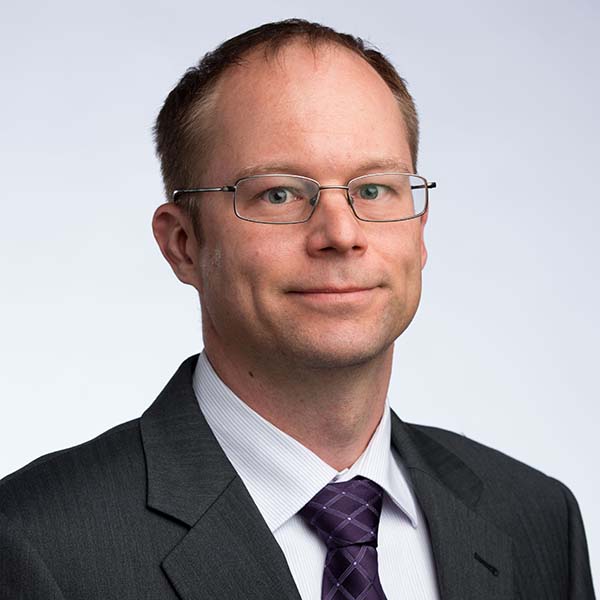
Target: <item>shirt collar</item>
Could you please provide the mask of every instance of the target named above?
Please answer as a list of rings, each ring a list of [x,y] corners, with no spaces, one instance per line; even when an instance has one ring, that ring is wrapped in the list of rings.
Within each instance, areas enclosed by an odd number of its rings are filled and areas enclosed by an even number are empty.
[[[382,418],[366,449],[352,466],[340,472],[328,465],[309,449],[265,419],[234,394],[217,375],[204,352],[198,358],[193,379],[194,391],[202,412],[220,445],[245,485],[272,533],[299,511],[315,494],[331,481],[346,481],[358,475],[367,477],[380,485],[391,499],[410,521],[417,528],[417,513],[414,499],[399,459],[391,452],[391,424],[389,402],[387,397]]]

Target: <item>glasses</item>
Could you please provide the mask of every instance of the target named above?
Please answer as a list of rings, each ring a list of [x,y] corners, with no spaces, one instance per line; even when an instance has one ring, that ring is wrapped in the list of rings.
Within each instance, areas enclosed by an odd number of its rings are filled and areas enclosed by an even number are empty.
[[[322,186],[315,180],[303,176],[283,174],[272,174],[249,176],[237,180],[234,185],[215,187],[174,190],[172,199],[176,204],[183,195],[210,192],[233,192],[233,206],[235,215],[242,220],[267,224],[294,224],[307,222],[316,210],[322,190],[338,189],[346,191],[347,201],[357,219],[369,222],[393,222],[414,219],[424,214],[428,207],[428,191],[436,187],[436,182],[428,182],[423,176],[407,173],[374,173],[353,178],[345,185],[332,185]]]

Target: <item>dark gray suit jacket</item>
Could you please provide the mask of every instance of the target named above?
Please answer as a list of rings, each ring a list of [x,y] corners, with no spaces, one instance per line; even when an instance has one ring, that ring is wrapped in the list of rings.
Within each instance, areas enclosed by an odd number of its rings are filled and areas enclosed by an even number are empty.
[[[137,599],[299,600],[299,595],[283,554],[248,493],[211,432],[198,407],[191,383],[197,356],[187,359],[142,417],[117,426],[85,444],[40,458],[0,482],[0,599],[5,600],[130,600]],[[584,530],[576,499],[563,484],[494,450],[448,431],[404,423],[393,413],[392,440],[407,468],[429,528],[442,600],[556,599],[589,600],[594,599]]]

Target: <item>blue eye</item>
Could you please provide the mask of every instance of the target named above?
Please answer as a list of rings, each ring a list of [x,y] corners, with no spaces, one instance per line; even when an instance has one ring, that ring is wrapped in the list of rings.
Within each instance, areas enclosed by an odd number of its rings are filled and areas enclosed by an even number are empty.
[[[274,204],[283,204],[288,200],[289,192],[286,188],[273,188],[266,191],[266,196],[269,203]]]
[[[361,186],[359,192],[360,198],[368,200],[372,200],[377,199],[380,193],[380,186],[375,184],[368,184]]]

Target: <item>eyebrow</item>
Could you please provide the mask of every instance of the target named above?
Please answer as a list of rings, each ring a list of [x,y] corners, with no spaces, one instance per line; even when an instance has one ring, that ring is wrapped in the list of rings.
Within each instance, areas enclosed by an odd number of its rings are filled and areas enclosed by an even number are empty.
[[[276,173],[302,175],[307,176],[303,171],[303,169],[291,163],[284,163],[274,162],[257,164],[246,167],[237,172],[235,176],[235,180],[254,175],[271,174]],[[408,173],[412,172],[406,163],[398,159],[386,158],[381,159],[369,160],[358,165],[352,170],[354,174],[351,178],[364,174],[379,172],[404,172]]]

